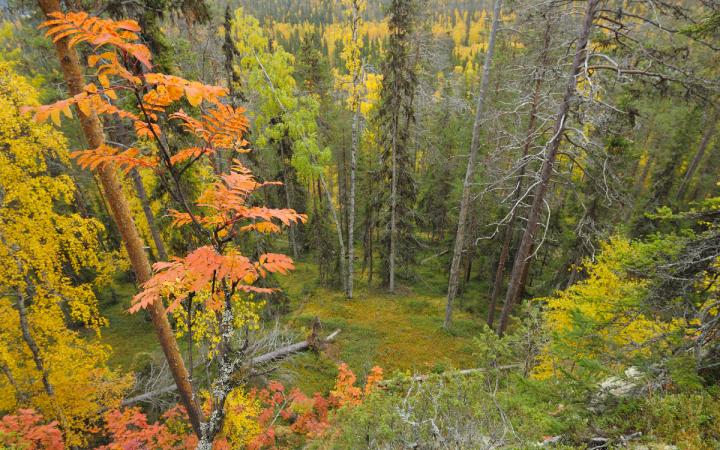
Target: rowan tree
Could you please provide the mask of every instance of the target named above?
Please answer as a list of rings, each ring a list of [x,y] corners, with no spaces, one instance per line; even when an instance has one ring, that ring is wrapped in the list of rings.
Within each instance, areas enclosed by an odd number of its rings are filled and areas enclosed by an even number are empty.
[[[275,233],[281,231],[277,222],[289,226],[307,218],[291,209],[272,209],[256,205],[251,195],[260,188],[281,183],[256,181],[249,170],[236,160],[228,173],[222,173],[213,157],[219,151],[248,153],[243,136],[249,126],[243,109],[225,105],[221,101],[228,91],[224,88],[190,81],[174,76],[137,69],[140,64],[150,69],[150,51],[138,42],[138,25],[132,21],[117,22],[96,18],[83,13],[54,13],[45,25],[49,27],[48,34],[57,39],[69,36],[71,45],[86,41],[96,44],[96,52],[87,57],[89,66],[97,68],[98,86],[93,83],[86,85],[81,93],[53,104],[35,108],[35,118],[41,121],[47,118],[59,119],[60,113],[71,115],[70,105],[77,105],[82,115],[91,109],[100,114],[114,114],[132,124],[138,137],[138,148],[120,149],[105,145],[72,153],[82,167],[97,169],[112,163],[124,169],[143,168],[153,170],[183,210],[170,212],[174,219],[174,226],[189,226],[198,240],[205,243],[187,255],[153,265],[154,275],[142,284],[143,290],[133,299],[132,313],[168,300],[168,310],[172,311],[184,301],[200,302],[200,308],[215,316],[218,340],[211,354],[215,361],[215,376],[209,381],[210,407],[207,420],[201,419],[196,429],[200,448],[209,448],[223,426],[226,412],[225,402],[233,387],[234,372],[242,363],[242,345],[238,346],[236,331],[246,324],[249,315],[242,313],[244,303],[253,303],[253,294],[270,294],[274,289],[253,286],[254,281],[273,272],[285,273],[293,268],[292,260],[283,255],[269,253],[258,255],[255,261],[241,254],[237,242],[239,232]],[[196,199],[188,199],[180,184],[182,175],[198,162],[208,168],[209,187]],[[167,138],[167,121],[176,121],[194,142],[194,146],[177,150],[169,146]],[[203,112],[196,117],[183,111],[171,112],[167,108],[183,99]],[[118,92],[136,101],[134,110],[122,109]]]

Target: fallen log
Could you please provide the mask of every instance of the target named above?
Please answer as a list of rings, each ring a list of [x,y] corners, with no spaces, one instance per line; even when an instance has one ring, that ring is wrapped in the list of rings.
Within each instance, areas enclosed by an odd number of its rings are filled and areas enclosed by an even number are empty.
[[[334,340],[341,331],[340,329],[336,329],[335,331],[322,340],[314,340],[314,333],[306,340],[285,346],[273,351],[253,358],[243,365],[246,367],[251,367],[269,363],[309,349],[318,345],[330,343]],[[149,392],[125,399],[121,403],[122,406],[129,406],[138,403],[150,400],[156,397],[173,392],[178,388],[173,384]]]
[[[473,368],[467,369],[443,372],[443,373],[419,375],[411,377],[403,377],[384,380],[380,381],[379,386],[386,387],[396,384],[411,382],[423,382],[432,379],[436,379],[474,374],[488,371],[488,368]],[[505,365],[494,368],[494,370],[508,370],[523,367],[523,364],[512,364],[510,365]]]

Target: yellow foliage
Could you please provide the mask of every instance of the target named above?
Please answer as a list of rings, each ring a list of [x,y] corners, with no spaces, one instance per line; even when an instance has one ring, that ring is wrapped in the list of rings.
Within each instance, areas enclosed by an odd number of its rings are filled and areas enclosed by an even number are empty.
[[[544,379],[557,375],[560,368],[572,372],[576,367],[576,363],[582,360],[621,353],[627,357],[650,351],[645,345],[661,335],[674,332],[680,324],[649,317],[640,312],[640,303],[646,292],[648,282],[630,277],[623,266],[623,261],[633,254],[632,242],[621,238],[613,238],[602,246],[601,253],[595,262],[585,262],[588,278],[551,297],[539,299],[547,305],[543,314],[545,326],[553,338],[540,355],[539,362],[534,371],[534,377]],[[585,327],[580,321],[590,325]]]
[[[105,364],[110,348],[98,342],[100,328],[107,323],[99,314],[97,302],[92,287],[108,282],[114,263],[100,251],[101,222],[64,212],[73,201],[75,192],[73,181],[67,175],[51,175],[49,164],[58,167],[69,164],[65,139],[49,125],[37,123],[19,112],[22,105],[37,105],[37,92],[25,79],[15,74],[10,63],[0,61],[0,319],[3,324],[0,334],[0,367],[7,382],[0,383],[0,410],[5,411],[31,407],[41,412],[45,417],[57,419],[64,429],[66,445],[83,446],[86,442],[84,437],[106,408],[116,407],[132,380],[109,370]],[[27,311],[28,332],[40,350],[40,356],[55,392],[54,399],[46,393],[32,353],[20,325],[20,301]],[[70,324],[84,327],[95,336],[86,337],[69,328]]]
[[[249,443],[263,431],[257,418],[262,409],[259,401],[255,399],[250,398],[246,392],[239,387],[229,394],[225,404],[226,412],[226,417],[223,428],[223,434],[233,448],[242,448]]]

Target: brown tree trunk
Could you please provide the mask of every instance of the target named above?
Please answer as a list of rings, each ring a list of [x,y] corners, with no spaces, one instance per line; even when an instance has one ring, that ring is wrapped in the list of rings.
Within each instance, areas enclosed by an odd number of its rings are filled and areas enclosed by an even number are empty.
[[[481,85],[479,90],[469,157],[465,175],[458,219],[458,226],[455,239],[449,278],[444,326],[447,330],[451,324],[453,308],[453,302],[458,290],[460,266],[465,240],[468,214],[471,202],[470,193],[475,167],[480,145],[480,129],[484,114],[484,106],[497,33],[502,5],[502,0],[495,0],[492,23],[487,51],[484,62]]]
[[[522,236],[515,259],[497,334],[502,336],[507,328],[509,317],[524,288],[529,268],[534,239],[539,227],[542,211],[545,205],[545,197],[551,180],[554,164],[566,125],[570,104],[576,92],[576,78],[581,68],[599,0],[588,0],[583,22],[579,29],[575,53],[564,96],[557,113],[551,139],[548,143],[547,154],[543,162],[540,172],[540,182],[535,191],[532,206],[528,217],[527,226]]]
[[[544,35],[544,45],[539,60],[539,65],[542,73],[535,81],[532,104],[529,115],[528,129],[524,144],[520,170],[512,206],[513,210],[504,233],[503,244],[496,271],[488,309],[487,325],[492,328],[494,321],[498,296],[502,288],[511,242],[515,233],[514,227],[519,208],[518,203],[521,199],[527,165],[526,159],[529,153],[529,149],[533,141],[533,134],[535,133],[539,103],[545,68],[547,64],[547,59],[551,35],[551,24],[548,18]]]
[[[676,201],[681,201],[684,197],[688,187],[698,167],[704,156],[706,150],[714,134],[717,123],[720,118],[720,109],[714,108],[702,139],[698,148],[691,162],[686,171],[676,195]]]
[[[152,276],[151,268],[137,229],[133,221],[131,212],[115,170],[114,165],[109,164],[99,169],[100,179],[115,222],[119,230],[133,269],[139,284],[146,283]],[[148,309],[159,341],[178,389],[183,404],[188,412],[190,421],[196,434],[200,437],[200,425],[202,421],[202,413],[193,393],[192,386],[174,335],[167,318],[164,306],[161,301],[155,301]],[[83,92],[84,80],[77,53],[69,47],[67,38],[63,38],[54,43],[65,81],[72,96]],[[93,112],[87,116],[78,110],[82,130],[89,145],[94,149],[104,144],[103,128],[97,115]],[[38,0],[39,6],[46,15],[60,10],[59,0]]]

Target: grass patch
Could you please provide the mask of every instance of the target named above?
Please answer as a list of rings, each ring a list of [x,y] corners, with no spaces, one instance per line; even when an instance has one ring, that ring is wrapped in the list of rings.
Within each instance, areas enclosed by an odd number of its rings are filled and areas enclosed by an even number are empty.
[[[314,358],[317,365],[326,366],[329,359],[334,365],[344,361],[362,378],[374,364],[383,367],[387,373],[396,372],[425,373],[454,368],[474,367],[474,347],[472,339],[481,329],[482,321],[462,310],[455,312],[453,328],[448,333],[442,329],[445,306],[445,295],[429,293],[439,291],[431,286],[424,286],[415,293],[415,285],[403,285],[398,291],[403,293],[394,295],[369,285],[361,279],[357,281],[353,300],[346,300],[341,292],[319,286],[309,289],[305,280],[313,279],[315,267],[312,263],[301,263],[294,274],[282,279],[283,287],[291,299],[291,311],[286,319],[289,324],[298,328],[307,328],[317,316],[320,320],[327,334],[338,328],[343,329],[337,341],[321,355],[304,355],[302,361],[308,365],[307,359]],[[323,371],[315,372],[302,370],[297,381],[298,386],[311,392],[319,388],[332,386],[332,380],[326,377],[334,375],[335,371]],[[292,367],[299,358],[295,358],[287,367]]]
[[[454,368],[475,367],[473,338],[480,332],[483,321],[463,308],[456,308],[452,330],[446,331],[442,328],[445,306],[445,279],[438,260],[433,259],[418,268],[416,280],[402,282],[397,294],[391,294],[367,283],[365,279],[356,280],[355,297],[347,301],[340,290],[324,287],[317,282],[317,267],[313,263],[300,261],[292,274],[279,279],[290,300],[290,311],[283,319],[284,325],[299,331],[301,335],[307,334],[315,316],[321,320],[324,335],[340,327],[342,331],[335,342],[319,354],[309,353],[298,355],[288,360],[274,376],[307,392],[326,392],[332,388],[337,371],[337,363],[346,362],[361,380],[374,365],[381,366],[390,377],[393,372],[414,373],[437,372]],[[131,315],[126,312],[135,289],[132,283],[117,281],[115,289],[117,301],[112,302],[108,293],[101,295],[102,312],[111,324],[103,332],[103,341],[113,347],[109,365],[126,370],[131,369],[138,353],[160,352],[151,324],[142,313]],[[473,285],[465,292],[477,291],[478,287]]]
[[[130,314],[126,311],[130,305],[130,300],[136,291],[134,285],[129,282],[116,282],[113,288],[115,292],[116,302],[109,301],[112,296],[110,292],[103,292],[101,296],[101,312],[108,320],[109,326],[102,331],[102,341],[113,348],[108,363],[113,368],[118,368],[126,371],[131,370],[136,354],[144,352],[150,353],[160,350],[151,322],[145,319],[145,313]]]

